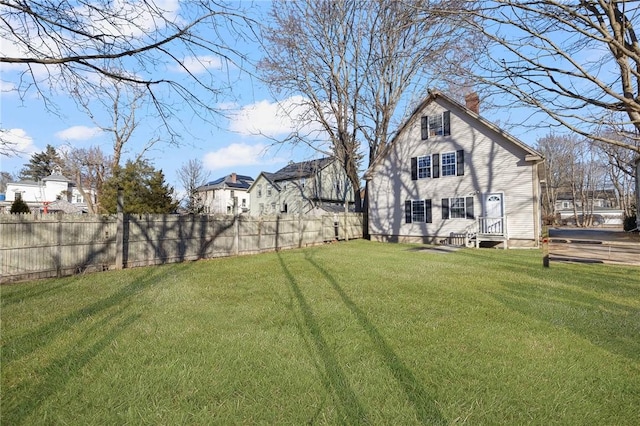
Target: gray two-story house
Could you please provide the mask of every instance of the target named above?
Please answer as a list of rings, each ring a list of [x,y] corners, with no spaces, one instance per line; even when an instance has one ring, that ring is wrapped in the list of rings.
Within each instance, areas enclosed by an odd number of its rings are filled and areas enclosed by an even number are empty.
[[[335,158],[327,157],[314,160],[299,162],[291,162],[286,166],[274,173],[266,172],[261,172],[248,190],[250,197],[250,214],[254,216],[284,214],[322,214],[328,212],[346,211],[344,208],[353,209],[354,197],[353,190],[343,169]]]

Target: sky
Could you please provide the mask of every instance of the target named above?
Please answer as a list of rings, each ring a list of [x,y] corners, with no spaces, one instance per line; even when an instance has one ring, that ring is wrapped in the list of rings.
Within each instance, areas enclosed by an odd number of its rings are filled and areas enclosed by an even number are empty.
[[[207,70],[223,84],[234,83],[231,92],[219,99],[216,108],[224,112],[224,116],[218,116],[211,121],[202,119],[189,108],[179,108],[173,123],[183,136],[178,146],[160,140],[145,155],[157,169],[162,169],[167,182],[180,191],[182,187],[176,171],[192,158],[201,160],[210,181],[233,172],[256,178],[261,171],[275,171],[283,167],[290,161],[302,161],[320,156],[317,152],[274,143],[286,137],[294,124],[283,114],[281,105],[290,105],[296,98],[274,100],[268,89],[255,78],[233,65],[227,68],[220,67],[221,59],[208,55],[186,60],[189,71],[200,76]],[[99,107],[92,111],[93,119],[68,96],[62,93],[50,97],[60,113],[52,113],[33,90],[21,98],[15,89],[22,70],[20,66],[3,64],[0,69],[0,127],[7,132],[4,136],[15,143],[21,154],[9,157],[0,155],[0,171],[11,173],[15,178],[34,153],[42,152],[49,144],[62,151],[66,146],[81,147],[100,146],[106,154],[112,153],[112,139],[109,134],[101,131],[99,127],[109,124],[109,117]],[[157,120],[143,118],[130,140],[125,159],[133,158],[149,140],[162,133]],[[231,40],[240,51],[257,60],[261,53],[254,44]],[[169,66],[170,78],[178,80],[185,77],[185,73]],[[256,2],[254,13],[266,13],[269,2]],[[4,39],[0,45],[3,56],[11,53],[11,46]]]
[[[274,143],[285,138],[294,125],[283,113],[281,105],[295,105],[296,98],[274,100],[267,88],[254,77],[234,67],[223,69],[220,65],[220,58],[208,55],[198,57],[199,61],[188,60],[190,71],[198,75],[206,70],[221,81],[233,81],[232,92],[217,101],[216,107],[226,113],[212,122],[202,120],[189,108],[180,108],[174,120],[184,126],[184,136],[177,147],[160,140],[145,155],[157,169],[163,169],[166,181],[180,192],[182,188],[176,171],[192,158],[201,160],[210,181],[234,172],[256,178],[261,171],[273,172],[283,167],[290,161],[301,161],[319,157],[320,153],[310,150]],[[0,69],[0,127],[9,133],[4,135],[14,141],[22,154],[10,157],[0,155],[0,171],[10,172],[15,178],[33,153],[44,151],[48,144],[62,150],[67,146],[81,147],[100,146],[105,153],[112,153],[112,141],[109,135],[101,131],[98,126],[108,122],[108,115],[98,109],[92,111],[94,120],[67,95],[61,93],[51,98],[59,109],[59,115],[48,111],[44,102],[33,90],[21,98],[14,89],[23,68],[15,65],[3,65]],[[149,140],[157,136],[158,123],[150,119],[143,119],[131,138],[125,159],[134,157]],[[261,53],[257,44],[235,40],[235,47],[254,59],[260,58]],[[508,121],[503,110],[485,118],[498,123]],[[256,3],[258,18],[271,6],[266,1]],[[180,70],[169,67],[166,72],[170,78],[181,79]],[[0,46],[3,56],[11,52],[11,46],[5,41],[0,41]],[[179,8],[178,0],[163,0],[170,7]],[[530,145],[534,142],[526,137],[522,140]]]

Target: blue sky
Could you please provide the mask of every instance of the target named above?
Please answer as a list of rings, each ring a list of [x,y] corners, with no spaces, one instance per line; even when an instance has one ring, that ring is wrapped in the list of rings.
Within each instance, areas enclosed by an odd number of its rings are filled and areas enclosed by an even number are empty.
[[[309,149],[293,148],[289,145],[274,145],[274,141],[285,137],[294,125],[284,115],[278,104],[294,105],[297,99],[273,99],[267,89],[256,79],[234,67],[222,69],[219,58],[208,55],[190,65],[191,72],[198,73],[207,69],[221,81],[233,81],[233,89],[230,96],[218,99],[216,107],[226,112],[226,117],[216,118],[215,123],[203,121],[188,108],[182,108],[175,120],[183,125],[184,136],[179,147],[159,142],[145,155],[156,167],[162,169],[168,183],[181,190],[176,171],[190,159],[201,159],[211,180],[233,172],[256,177],[262,171],[275,171],[291,161],[302,161],[321,155]],[[15,157],[0,156],[0,170],[16,175],[33,153],[43,151],[48,143],[60,150],[69,145],[77,147],[100,146],[107,155],[112,152],[110,135],[101,132],[97,126],[106,122],[109,117],[99,110],[94,110],[95,122],[67,96],[62,93],[53,98],[61,113],[57,115],[49,112],[36,92],[28,92],[26,97],[20,98],[14,88],[21,70],[19,66],[3,65],[0,83],[0,127],[6,130],[23,154]],[[145,119],[133,135],[125,159],[134,157],[148,141],[157,135],[158,122]],[[507,117],[507,111],[487,111],[486,118],[499,124],[514,122],[514,117]],[[235,46],[256,60],[261,56],[256,44],[244,43]],[[533,144],[532,135],[507,129],[526,143]],[[175,79],[182,78],[178,70],[168,67],[167,71]],[[269,6],[269,2],[258,2],[258,8],[264,12]],[[5,42],[0,45],[3,55],[11,47]],[[163,0],[177,8],[179,3],[174,0]]]
[[[319,156],[312,151],[274,144],[274,140],[283,139],[293,126],[283,113],[277,102],[286,105],[296,101],[291,99],[274,100],[265,86],[254,77],[234,66],[221,67],[220,59],[209,54],[191,62],[190,71],[201,76],[207,70],[223,84],[233,83],[232,92],[217,100],[215,107],[226,113],[212,121],[201,120],[190,108],[177,107],[181,112],[172,120],[183,136],[179,146],[158,142],[144,155],[158,168],[162,169],[168,182],[177,189],[181,187],[176,171],[190,159],[201,159],[211,180],[233,172],[257,177],[260,171],[275,171],[292,160],[300,161]],[[92,110],[94,120],[64,93],[51,97],[59,109],[59,114],[51,113],[34,91],[21,99],[15,89],[22,67],[15,65],[2,65],[0,84],[0,127],[8,132],[8,136],[23,154],[11,157],[0,156],[0,170],[16,175],[34,152],[42,152],[48,143],[60,150],[69,145],[76,147],[100,146],[106,154],[112,153],[112,141],[109,135],[101,132],[98,126],[109,125],[109,116],[99,109]],[[158,121],[144,118],[132,136],[125,158],[133,158],[149,140],[158,135]],[[255,45],[231,39],[232,43],[242,43],[235,47],[253,59],[259,59],[260,52]],[[185,74],[170,66],[167,70],[173,79],[186,81]],[[12,49],[5,40],[0,46],[3,54],[8,54]],[[269,2],[257,2],[258,8],[264,11],[269,7]],[[145,114],[142,108],[137,115]]]

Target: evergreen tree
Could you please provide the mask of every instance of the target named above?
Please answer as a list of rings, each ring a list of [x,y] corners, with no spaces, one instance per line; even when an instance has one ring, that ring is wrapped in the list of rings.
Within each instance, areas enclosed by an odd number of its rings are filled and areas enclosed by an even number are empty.
[[[54,147],[48,144],[44,152],[36,153],[32,155],[30,160],[20,172],[19,179],[28,179],[38,181],[46,177],[51,175],[56,168],[61,168],[62,170],[63,163],[61,158]]]
[[[26,202],[21,199],[23,198],[16,198],[12,204],[10,209],[10,213],[12,214],[27,213],[31,213],[30,209],[26,203]]]
[[[124,213],[154,213],[159,214],[175,212],[178,204],[173,198],[174,189],[166,183],[162,170],[157,170],[145,159],[134,162],[128,160],[124,167],[117,167],[113,172],[113,176],[104,182],[101,204],[102,209],[109,213],[117,213],[117,197],[118,187],[123,188],[124,196]]]

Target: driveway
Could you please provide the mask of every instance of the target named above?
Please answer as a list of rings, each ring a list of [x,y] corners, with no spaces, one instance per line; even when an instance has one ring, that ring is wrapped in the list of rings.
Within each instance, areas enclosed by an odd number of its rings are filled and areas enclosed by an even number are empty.
[[[549,255],[551,261],[568,261],[590,263],[605,263],[635,265],[640,266],[640,233],[628,233],[618,229],[598,228],[549,228]]]

